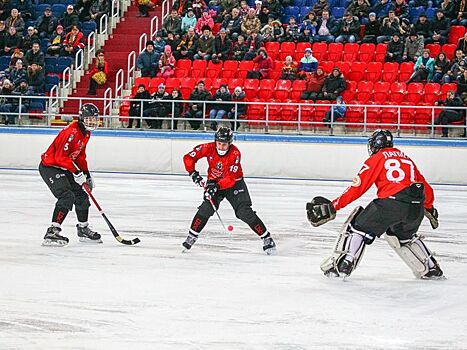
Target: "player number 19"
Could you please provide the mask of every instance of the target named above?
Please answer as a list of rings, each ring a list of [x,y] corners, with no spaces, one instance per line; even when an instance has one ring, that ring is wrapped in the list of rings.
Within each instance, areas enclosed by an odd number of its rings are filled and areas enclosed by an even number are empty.
[[[386,176],[389,181],[398,182],[402,181],[406,175],[404,171],[401,167],[401,163],[408,164],[410,168],[410,179],[412,183],[415,179],[414,165],[412,161],[404,159],[400,161],[396,159],[388,159],[384,165],[387,170]]]

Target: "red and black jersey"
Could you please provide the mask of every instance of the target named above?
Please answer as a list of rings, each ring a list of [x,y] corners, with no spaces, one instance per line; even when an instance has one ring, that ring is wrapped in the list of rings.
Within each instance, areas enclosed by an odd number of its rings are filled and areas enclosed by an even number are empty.
[[[224,156],[221,156],[217,153],[215,141],[210,143],[202,144],[197,146],[190,152],[185,155],[183,159],[186,171],[190,173],[195,171],[195,166],[197,161],[202,158],[207,158],[209,167],[208,170],[208,180],[215,180],[221,189],[227,189],[233,187],[236,181],[243,178],[243,173],[241,165],[241,154],[237,147],[231,144],[228,151]]]
[[[374,184],[376,185],[378,198],[387,198],[392,196],[408,187],[413,183],[423,183],[425,190],[425,208],[433,208],[434,196],[433,189],[427,182],[414,163],[410,158],[397,148],[384,148],[367,159],[349,187],[345,190],[343,194],[332,202],[336,210],[343,208],[361,196]]]
[[[65,169],[73,173],[78,170],[84,171],[88,171],[88,167],[86,157],[86,146],[90,137],[90,132],[80,128],[79,124],[75,121],[62,130],[56,137],[45,153],[41,155],[43,165]]]

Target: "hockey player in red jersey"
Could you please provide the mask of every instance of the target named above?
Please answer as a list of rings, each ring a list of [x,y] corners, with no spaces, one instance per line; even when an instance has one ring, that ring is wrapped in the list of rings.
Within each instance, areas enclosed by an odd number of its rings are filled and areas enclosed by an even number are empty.
[[[195,184],[202,185],[204,180],[195,168],[197,161],[203,158],[207,158],[209,166],[207,178],[205,197],[203,202],[199,207],[192,221],[188,236],[183,245],[186,249],[190,249],[197,239],[200,233],[208,221],[210,217],[214,214],[214,210],[209,200],[210,196],[217,210],[221,201],[226,198],[232,206],[237,217],[249,225],[254,232],[263,239],[263,250],[268,254],[273,253],[276,245],[270,234],[261,220],[251,208],[252,204],[248,189],[243,178],[243,173],[241,163],[241,156],[240,152],[236,146],[232,145],[233,138],[233,134],[232,130],[226,127],[220,127],[215,134],[215,141],[197,146],[183,158],[185,168]]]
[[[87,103],[80,108],[78,120],[73,122],[61,131],[56,137],[45,153],[42,154],[39,169],[41,176],[57,200],[52,217],[52,224],[47,230],[43,244],[47,246],[51,245],[62,246],[69,242],[68,238],[60,235],[62,223],[74,205],[78,221],[77,230],[80,241],[86,241],[102,243],[100,234],[90,229],[88,222],[88,215],[90,204],[89,199],[82,186],[85,182],[92,191],[94,183],[88,168],[86,157],[86,146],[91,135],[90,131],[97,128],[99,111],[95,104]]]
[[[360,197],[375,183],[377,190],[377,199],[373,200],[365,209],[358,207],[351,213],[338,237],[333,254],[321,264],[321,268],[326,276],[348,277],[357,266],[363,255],[366,246],[385,233],[385,237],[388,243],[409,267],[417,278],[428,279],[443,279],[443,273],[431,252],[426,246],[417,232],[424,215],[429,219],[433,230],[439,226],[437,210],[433,207],[434,197],[433,189],[421,174],[413,161],[401,151],[393,146],[393,136],[389,130],[377,130],[369,137],[368,144],[369,157],[365,162],[353,182],[342,195],[332,201],[322,197],[316,197],[307,204],[307,216],[313,226],[319,226],[335,218],[336,212]]]

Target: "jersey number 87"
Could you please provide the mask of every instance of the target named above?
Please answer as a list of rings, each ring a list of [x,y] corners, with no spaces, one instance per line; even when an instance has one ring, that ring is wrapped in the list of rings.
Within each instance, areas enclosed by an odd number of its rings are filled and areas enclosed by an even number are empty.
[[[407,173],[401,168],[402,164],[407,164],[410,168],[410,178],[411,182],[415,182],[415,176],[414,165],[412,161],[405,159],[400,160],[394,159],[388,159],[383,166],[387,169],[386,176],[389,181],[395,182],[399,182],[405,179]]]

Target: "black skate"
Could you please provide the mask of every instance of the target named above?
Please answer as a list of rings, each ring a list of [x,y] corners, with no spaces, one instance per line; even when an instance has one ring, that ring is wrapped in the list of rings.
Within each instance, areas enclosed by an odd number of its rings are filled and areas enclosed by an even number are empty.
[[[351,272],[353,271],[354,263],[349,261],[345,259],[342,259],[339,263],[337,267],[338,272],[340,277],[346,278],[346,277],[350,276]]]
[[[77,233],[79,238],[80,243],[81,242],[102,243],[101,236],[100,234],[92,230],[89,225],[83,227],[78,224],[76,225],[77,229]]]
[[[263,239],[263,250],[267,255],[271,255],[275,253],[276,251],[276,245],[273,239],[270,234],[269,232],[265,237],[261,238]]]
[[[446,278],[443,273],[443,272],[437,263],[436,262],[435,267],[431,268],[425,275],[421,277],[421,279],[434,280],[445,280]]]
[[[329,278],[337,278],[339,277],[339,273],[335,267],[333,267],[328,270],[324,272],[324,275]]]
[[[191,233],[189,233],[186,239],[182,244],[182,245],[186,250],[190,250],[193,245],[194,245],[198,238],[198,236]]]
[[[64,246],[68,244],[69,240],[68,238],[60,235],[61,229],[61,228],[53,226],[52,226],[48,228],[43,240],[42,246]]]

